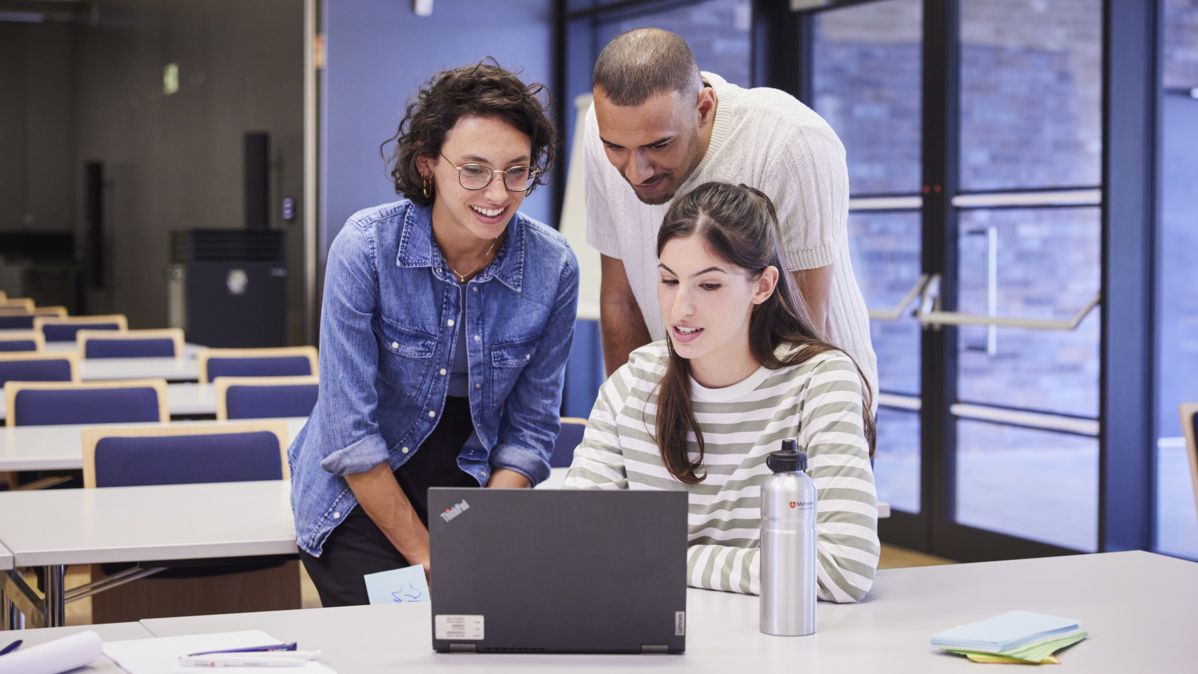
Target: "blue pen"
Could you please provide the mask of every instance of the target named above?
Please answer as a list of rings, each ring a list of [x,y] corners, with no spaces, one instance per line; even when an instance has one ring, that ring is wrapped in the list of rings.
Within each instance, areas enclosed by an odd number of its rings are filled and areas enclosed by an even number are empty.
[[[214,650],[191,653],[185,657],[193,657],[217,654],[230,653],[246,653],[263,652],[286,651],[297,651],[297,642],[283,644],[274,644],[236,648]]]
[[[0,656],[4,655],[13,651],[14,651],[22,645],[23,640],[19,639],[6,646],[2,649],[0,649]]]

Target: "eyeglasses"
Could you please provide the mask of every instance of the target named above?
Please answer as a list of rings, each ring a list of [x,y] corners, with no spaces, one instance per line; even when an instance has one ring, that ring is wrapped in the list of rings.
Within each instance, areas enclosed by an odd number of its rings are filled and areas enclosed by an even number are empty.
[[[467,163],[460,166],[456,165],[443,154],[439,155],[458,171],[459,183],[464,189],[475,191],[485,189],[492,181],[496,174],[502,174],[505,188],[513,192],[524,192],[530,189],[541,172],[539,168],[528,166],[516,166],[501,170],[495,170],[485,165],[473,163]]]

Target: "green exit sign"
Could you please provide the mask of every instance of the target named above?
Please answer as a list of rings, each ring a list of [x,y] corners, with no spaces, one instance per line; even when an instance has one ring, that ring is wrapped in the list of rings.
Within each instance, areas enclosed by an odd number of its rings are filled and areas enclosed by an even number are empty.
[[[164,95],[171,95],[177,92],[179,88],[179,72],[178,65],[174,63],[170,63],[164,66],[163,77],[163,89]]]

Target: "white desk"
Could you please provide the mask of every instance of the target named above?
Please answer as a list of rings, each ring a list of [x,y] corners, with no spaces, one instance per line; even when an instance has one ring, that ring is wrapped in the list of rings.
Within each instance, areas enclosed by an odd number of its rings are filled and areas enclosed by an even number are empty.
[[[145,620],[141,623],[157,637],[245,629],[261,629],[282,640],[297,640],[302,648],[323,650],[326,665],[343,672],[509,671],[541,671],[713,672],[977,672],[979,666],[959,657],[940,654],[928,644],[932,633],[1018,607],[1079,619],[1091,637],[1061,654],[1062,663],[1072,672],[1183,672],[1193,665],[1188,645],[1198,627],[1198,564],[1141,552],[1128,552],[1021,561],[882,570],[867,602],[856,605],[819,604],[816,635],[809,637],[769,637],[758,632],[758,601],[756,597],[698,590],[688,590],[687,653],[678,656],[492,655],[440,655],[432,652],[430,608],[428,604],[319,609]]]
[[[296,550],[294,526],[290,506],[290,481],[275,481],[9,492],[0,492],[0,541],[12,552],[14,568],[46,567],[46,590],[40,615],[31,616],[37,626],[59,626],[65,614],[65,588],[62,580],[66,564],[165,561],[169,560],[294,554]],[[20,581],[11,574],[5,577],[9,585]]]
[[[185,382],[181,383],[169,383],[167,387],[167,404],[168,412],[171,417],[204,415],[211,416],[216,414],[216,394],[214,386],[210,384],[201,384],[194,382]],[[7,410],[5,406],[0,406],[0,423],[6,419]]]
[[[20,639],[24,641],[22,648],[33,646],[84,631],[95,631],[103,641],[147,638],[155,636],[137,622],[127,622],[96,625],[70,626],[66,627],[34,629],[0,632],[0,645],[7,644],[10,640]],[[101,656],[88,667],[72,670],[72,674],[89,672],[118,674],[123,671],[106,657]]]
[[[79,378],[84,381],[93,381],[150,378],[163,378],[170,382],[199,381],[199,365],[196,359],[152,358],[112,358],[110,359],[89,359],[79,361]]]
[[[0,471],[75,470],[82,468],[81,430],[85,428],[96,427],[96,424],[84,425],[67,425],[0,427]],[[288,428],[288,440],[293,439],[306,422],[306,418],[284,418]],[[171,427],[206,426],[221,423],[214,420],[172,422]],[[154,426],[158,423],[122,424],[132,426]]]
[[[0,545],[0,571],[5,571],[14,568],[12,553],[2,545]]]

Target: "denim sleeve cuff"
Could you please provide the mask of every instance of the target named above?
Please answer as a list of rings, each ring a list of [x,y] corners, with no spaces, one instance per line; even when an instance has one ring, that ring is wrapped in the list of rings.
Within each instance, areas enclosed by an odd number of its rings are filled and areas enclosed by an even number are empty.
[[[547,479],[551,473],[547,458],[537,451],[506,444],[499,444],[491,451],[490,462],[494,468],[512,470],[521,474],[528,478],[533,487]]]
[[[335,475],[343,476],[367,471],[375,466],[388,460],[389,454],[387,446],[381,435],[372,434],[328,455],[320,464],[323,469]]]

